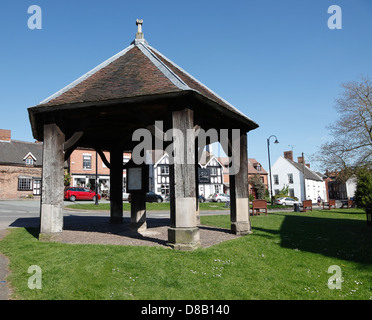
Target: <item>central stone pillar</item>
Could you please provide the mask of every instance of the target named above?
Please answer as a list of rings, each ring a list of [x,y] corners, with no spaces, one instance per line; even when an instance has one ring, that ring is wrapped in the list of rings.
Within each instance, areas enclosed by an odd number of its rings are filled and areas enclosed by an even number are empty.
[[[63,219],[64,184],[64,158],[63,145],[65,141],[65,135],[55,123],[44,125],[43,157],[42,180],[42,188],[40,214],[40,228],[39,241],[62,241]]]
[[[131,195],[131,218],[130,227],[132,231],[141,232],[146,230],[147,228],[146,217],[146,194],[145,192],[137,193],[133,192]]]
[[[110,150],[110,203],[110,223],[122,223],[123,221],[123,185],[123,148],[115,147]]]
[[[231,176],[230,174],[230,205],[231,231],[238,235],[251,234],[251,227],[249,211],[248,182],[248,167],[247,144],[247,133],[242,133],[239,138],[239,141],[235,141],[230,144],[233,145],[240,146],[237,148],[232,147],[231,150],[233,165],[240,170]]]
[[[171,225],[168,231],[168,244],[175,249],[182,250],[193,250],[200,247],[200,239],[199,228],[197,227],[196,208],[196,191],[195,152],[195,135],[194,128],[193,111],[188,109],[172,112],[173,134],[173,158],[170,153],[170,189]]]

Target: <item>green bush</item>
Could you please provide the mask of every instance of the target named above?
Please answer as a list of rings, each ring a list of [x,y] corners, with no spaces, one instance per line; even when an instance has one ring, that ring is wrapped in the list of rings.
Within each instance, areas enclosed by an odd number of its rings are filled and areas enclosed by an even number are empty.
[[[357,178],[357,186],[355,195],[355,199],[356,205],[360,208],[365,208],[369,206],[372,206],[372,172],[369,170],[365,169],[358,171]]]

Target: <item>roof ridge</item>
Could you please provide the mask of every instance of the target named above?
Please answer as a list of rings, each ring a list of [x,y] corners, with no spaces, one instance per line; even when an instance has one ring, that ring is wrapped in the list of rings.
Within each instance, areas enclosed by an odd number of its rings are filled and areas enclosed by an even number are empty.
[[[132,44],[116,54],[103,62],[80,77],[52,95],[40,102],[39,104],[45,104],[58,97],[69,90],[73,88],[96,73],[119,58],[124,55],[136,45]]]
[[[283,157],[283,159],[287,160],[290,163],[298,170],[301,171],[300,166],[308,173],[312,174],[319,178],[319,180],[323,181],[322,177],[321,177],[313,170],[307,166],[302,164],[303,163],[298,163],[294,161]],[[308,179],[315,180],[308,177],[307,179]]]
[[[11,139],[10,141],[0,140],[0,142],[3,142],[10,143],[10,144],[14,142],[17,143],[27,144],[36,145],[41,145],[43,144],[38,144],[34,142],[29,141],[25,141],[21,140]]]
[[[140,42],[136,45],[141,51],[167,78],[176,86],[180,89],[185,90],[194,90],[191,88],[176,74],[166,65],[149,49],[150,46],[146,45],[144,42]]]
[[[180,67],[178,65],[162,54],[157,50],[149,45],[148,46],[149,48],[158,54],[164,59],[174,66],[183,73],[187,75],[189,77],[194,81],[196,82],[205,89],[209,91],[214,96],[222,101],[237,112],[238,113],[246,118],[247,118],[252,121],[252,120],[226,100],[220,96],[208,87],[193,76],[189,73]],[[191,90],[198,91],[194,89],[193,89]]]

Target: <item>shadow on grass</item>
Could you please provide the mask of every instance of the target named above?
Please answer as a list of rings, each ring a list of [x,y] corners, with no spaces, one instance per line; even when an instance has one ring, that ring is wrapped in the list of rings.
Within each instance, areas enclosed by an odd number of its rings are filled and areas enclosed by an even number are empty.
[[[146,218],[147,227],[146,232],[139,233],[131,230],[130,227],[130,218],[123,218],[123,223],[117,224],[110,223],[110,217],[94,216],[77,216],[71,215],[64,217],[63,231],[79,231],[93,233],[93,235],[89,235],[94,237],[94,233],[100,234],[115,235],[154,243],[165,246],[168,246],[168,237],[167,230],[157,228],[170,226],[170,218]],[[231,230],[212,226],[199,226],[199,228],[203,233],[204,237],[201,236],[202,242],[202,247],[207,247],[218,243],[230,239],[226,234],[232,234]],[[36,218],[21,218],[13,222],[11,226],[14,227],[24,227],[35,239],[39,239],[39,229]],[[64,240],[69,243],[70,235]]]
[[[282,247],[315,253],[330,257],[333,257],[354,262],[372,265],[372,228],[368,227],[365,220],[319,217],[299,215],[295,215],[275,214],[284,217],[283,222],[279,230],[267,229],[253,226],[253,230],[265,232],[259,236],[270,237],[268,234],[275,236],[279,235],[281,240],[280,244]],[[336,212],[344,214],[360,214],[360,212]]]
[[[63,230],[91,232],[103,233],[126,236],[135,239],[139,239],[149,241],[163,245],[166,245],[166,241],[153,237],[147,235],[143,235],[137,232],[130,230],[130,218],[123,218],[123,224],[114,224],[110,223],[110,217],[84,216],[86,217],[70,215],[64,217],[64,221]],[[13,227],[24,227],[34,238],[39,239],[39,218],[19,218],[10,225]],[[147,227],[147,231],[151,231],[151,229],[164,226],[170,226],[170,219],[154,218],[146,218]]]

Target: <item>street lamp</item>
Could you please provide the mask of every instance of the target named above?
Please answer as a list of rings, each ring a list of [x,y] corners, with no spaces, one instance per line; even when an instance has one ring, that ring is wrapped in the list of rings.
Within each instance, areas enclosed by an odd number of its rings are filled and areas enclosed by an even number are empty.
[[[271,201],[271,205],[273,205],[273,201],[272,188],[272,182],[271,171],[270,154],[270,139],[271,137],[275,137],[275,139],[274,143],[276,144],[280,143],[275,135],[271,135],[267,140],[268,154],[269,167],[270,183],[270,189]]]
[[[95,176],[95,194],[96,192],[95,199],[95,205],[98,205],[98,152],[96,151],[95,155],[96,157],[95,162],[96,166],[95,171],[96,169]]]

